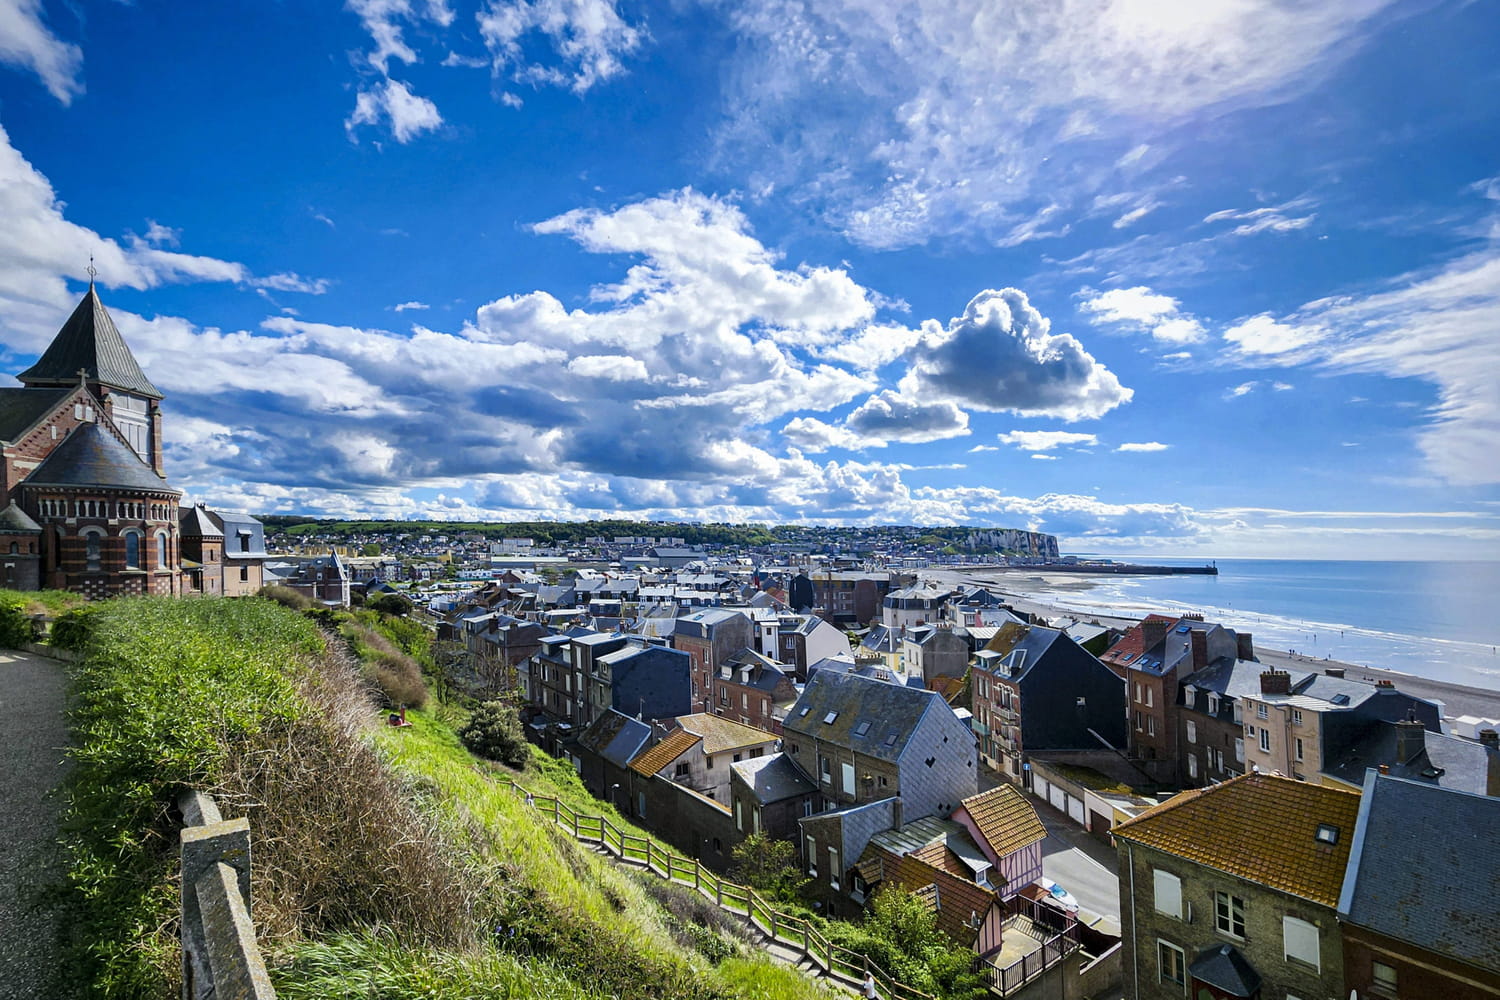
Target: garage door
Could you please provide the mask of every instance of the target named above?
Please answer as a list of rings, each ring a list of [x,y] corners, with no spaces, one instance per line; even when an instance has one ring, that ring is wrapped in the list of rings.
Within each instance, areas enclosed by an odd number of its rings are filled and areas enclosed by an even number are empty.
[[[1084,804],[1082,800],[1072,797],[1067,797],[1067,813],[1074,821],[1081,825],[1086,825],[1086,817]]]
[[[1049,788],[1048,800],[1053,806],[1061,811],[1066,811],[1068,797],[1065,791],[1060,787],[1052,784]]]

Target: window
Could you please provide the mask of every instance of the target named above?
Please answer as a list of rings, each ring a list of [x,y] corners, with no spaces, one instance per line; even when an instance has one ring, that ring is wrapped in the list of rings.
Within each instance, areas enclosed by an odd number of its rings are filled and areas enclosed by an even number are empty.
[[[1235,758],[1237,762],[1243,763],[1245,759],[1244,748],[1244,740],[1241,738],[1235,738]]]
[[[838,715],[838,711],[833,711],[826,714],[823,720],[824,724],[832,724],[836,719]]]
[[[683,778],[688,776],[690,772],[690,765],[686,762],[680,762],[676,764],[674,771],[674,778]]]
[[[805,837],[805,850],[808,874],[813,877],[817,877],[817,852],[816,843],[812,836]]]
[[[1268,706],[1263,703],[1258,703],[1256,706],[1256,717],[1259,719],[1264,720],[1268,718]]]
[[[1154,698],[1153,689],[1148,686],[1145,690],[1145,703],[1148,708],[1154,707]]]
[[[1215,907],[1215,926],[1218,931],[1239,939],[1245,938],[1245,900],[1225,892],[1216,891],[1214,895]]]
[[[1186,723],[1186,738],[1188,743],[1196,743],[1196,723],[1189,719]]]
[[[1182,914],[1181,880],[1175,874],[1159,869],[1153,869],[1153,881],[1155,908],[1157,912],[1180,919]]]
[[[868,721],[862,721],[854,728],[852,735],[858,737],[864,737],[869,733],[872,724]]]
[[[831,762],[827,756],[820,754],[818,758],[819,762],[819,770],[821,781],[826,784],[831,782]]]
[[[249,532],[243,532],[239,534],[239,543],[241,552],[249,552],[251,538]]]
[[[1262,753],[1269,753],[1270,747],[1269,730],[1263,727],[1259,732],[1259,747]]]
[[[846,762],[841,764],[841,772],[843,791],[847,794],[854,794],[855,776],[855,768],[853,763]]]
[[[1148,735],[1154,737],[1157,733],[1157,720],[1155,716],[1146,716],[1146,726]]]
[[[166,533],[158,533],[156,537],[157,547],[157,567],[163,569],[168,568],[168,541]]]
[[[1199,772],[1197,754],[1187,754],[1187,768],[1189,777],[1197,780]]]
[[[1397,972],[1394,967],[1378,961],[1372,961],[1371,992],[1382,996],[1397,997]]]
[[[1220,705],[1218,695],[1211,692],[1208,697],[1208,704],[1207,706],[1208,714],[1215,716],[1219,715]]]
[[[1319,931],[1318,926],[1288,915],[1283,917],[1284,953],[1286,960],[1300,962],[1320,971]]]
[[[829,868],[829,884],[832,889],[836,889],[840,888],[840,877],[839,854],[838,850],[831,846],[828,848]]]
[[[706,769],[714,769],[714,758],[711,754],[706,757]]]
[[[129,569],[140,569],[140,534],[135,531],[128,531],[124,533],[125,551],[125,566]]]
[[[1303,721],[1301,709],[1293,709],[1291,714],[1292,716],[1292,721],[1294,725],[1301,725]]]
[[[1300,762],[1304,760],[1304,743],[1303,738],[1297,737],[1295,740],[1295,759]]]
[[[96,572],[101,569],[101,534],[97,531],[90,531],[84,534],[85,548],[86,570]]]
[[[1339,829],[1336,825],[1325,823],[1320,823],[1317,828],[1315,834],[1315,838],[1318,842],[1331,845],[1336,844],[1339,838]]]
[[[1134,713],[1134,726],[1135,730],[1139,731],[1143,730],[1143,717],[1140,711],[1136,710]]]
[[[734,801],[734,819],[736,830],[743,831],[744,827],[743,825],[742,804],[741,800],[737,798]]]
[[[1182,949],[1166,941],[1158,940],[1158,959],[1160,974],[1160,981],[1173,983],[1186,988],[1186,971],[1185,956]]]

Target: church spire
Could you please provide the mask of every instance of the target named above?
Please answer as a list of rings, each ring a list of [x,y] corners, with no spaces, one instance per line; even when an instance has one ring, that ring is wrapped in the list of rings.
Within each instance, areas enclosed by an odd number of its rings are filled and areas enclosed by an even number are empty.
[[[86,373],[88,380],[105,387],[160,401],[162,394],[146,377],[98,296],[94,283],[96,272],[91,260],[89,268],[90,284],[83,298],[38,361],[16,377],[27,387],[59,387],[71,385],[78,380],[80,370]]]

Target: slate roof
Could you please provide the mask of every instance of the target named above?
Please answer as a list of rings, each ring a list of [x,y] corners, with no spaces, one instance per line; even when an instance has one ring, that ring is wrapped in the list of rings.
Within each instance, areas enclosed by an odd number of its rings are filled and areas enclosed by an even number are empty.
[[[26,479],[27,485],[64,486],[94,486],[181,494],[140,460],[132,449],[97,422],[79,424]]]
[[[92,283],[83,298],[37,362],[16,377],[25,384],[41,383],[70,384],[78,382],[80,368],[86,372],[89,379],[155,399],[162,399],[162,394],[145,376],[98,296]]]
[[[1046,654],[1054,642],[1063,637],[1061,630],[1031,625],[1005,625],[985,647],[987,651],[1002,654],[1003,662],[995,667],[996,672],[1015,681],[1021,681]]]
[[[201,506],[195,506],[180,509],[180,530],[183,537],[188,538],[224,538],[223,533],[211,520],[206,514]]]
[[[1222,660],[1181,679],[1181,684],[1239,700],[1247,698],[1262,699],[1260,676],[1268,669],[1266,664],[1257,661],[1235,660]],[[1291,691],[1298,691],[1314,674],[1310,671],[1287,668],[1290,678]]]
[[[1494,832],[1500,822],[1500,799],[1439,788],[1423,783],[1371,773],[1367,778],[1345,886],[1338,910],[1350,923],[1493,972],[1500,970],[1500,855],[1500,840]]]
[[[13,500],[0,514],[0,530],[9,533],[26,533],[41,532],[41,526],[26,514]]]
[[[702,738],[698,734],[678,729],[630,761],[629,767],[639,774],[648,777],[654,776],[673,761],[699,743]]]
[[[1200,953],[1191,964],[1188,971],[1194,979],[1237,997],[1249,998],[1255,995],[1261,984],[1262,977],[1236,948],[1228,944],[1221,944]]]
[[[1157,621],[1170,624],[1178,621],[1176,617],[1152,613],[1130,628],[1107,650],[1100,656],[1101,660],[1127,664],[1133,663],[1145,650],[1145,630],[1143,626],[1146,622]]]
[[[744,782],[754,795],[757,802],[763,805],[802,795],[808,795],[816,792],[816,786],[803,775],[790,761],[783,752],[734,763],[730,767]]]
[[[772,734],[707,712],[677,717],[676,722],[685,731],[701,736],[704,742],[704,751],[708,754],[718,754],[773,741],[777,738]]]
[[[935,692],[888,683],[852,674],[820,670],[810,676],[801,696],[784,721],[784,729],[789,733],[805,733],[821,741],[849,748],[883,760],[894,761],[899,758],[928,708],[936,702],[944,712],[951,711]],[[834,717],[832,722],[825,721],[831,713]],[[862,735],[854,735],[863,727]]]
[[[1380,720],[1359,740],[1340,753],[1337,761],[1324,767],[1323,773],[1357,786],[1363,783],[1366,769],[1384,764],[1388,766],[1390,775],[1450,789],[1484,795],[1493,787],[1500,791],[1500,750],[1489,748],[1476,741],[1429,731],[1423,731],[1423,748],[1406,762],[1397,759],[1397,724]]]
[[[0,391],[0,440],[14,441],[64,400],[72,392],[71,388],[48,389],[16,387],[2,387]]]
[[[651,736],[651,726],[610,708],[579,737],[580,744],[592,750],[602,758],[621,767],[627,766],[632,758],[638,754]]]
[[[1360,803],[1359,793],[1261,773],[1250,773],[1207,788],[1184,792],[1112,828],[1113,835],[1329,907],[1337,905]],[[1321,843],[1316,837],[1320,824],[1330,824],[1338,831],[1336,844]]]
[[[1046,829],[1026,796],[1014,785],[1002,784],[997,787],[960,801],[961,806],[998,859],[1046,838]]]

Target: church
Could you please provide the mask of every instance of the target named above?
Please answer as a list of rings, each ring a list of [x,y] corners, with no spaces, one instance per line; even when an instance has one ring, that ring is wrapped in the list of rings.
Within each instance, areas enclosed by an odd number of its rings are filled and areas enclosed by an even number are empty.
[[[0,473],[4,507],[0,514],[0,586],[18,590],[67,589],[95,599],[128,595],[177,595],[202,589],[184,569],[179,504],[182,494],[166,481],[163,459],[161,393],[146,377],[98,296],[91,279],[87,293],[35,364],[17,375],[20,387],[0,387]]]

